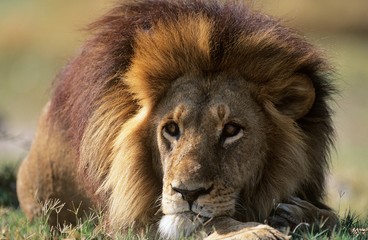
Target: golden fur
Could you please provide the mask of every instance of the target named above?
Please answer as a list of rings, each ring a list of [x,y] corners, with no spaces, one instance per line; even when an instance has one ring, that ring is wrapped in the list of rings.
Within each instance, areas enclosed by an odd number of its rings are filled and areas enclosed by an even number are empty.
[[[72,185],[77,185],[81,196],[68,195],[66,202],[82,202],[83,209],[107,203],[108,222],[113,230],[121,230],[133,225],[138,228],[158,221],[164,215],[177,217],[176,209],[187,209],[187,204],[173,187],[176,183],[186,190],[203,187],[207,192],[194,201],[193,209],[201,207],[206,211],[204,218],[227,216],[243,221],[264,221],[270,214],[275,204],[296,196],[320,208],[328,208],[321,203],[324,192],[324,174],[328,168],[328,155],[333,133],[328,102],[333,88],[328,78],[329,69],[320,52],[292,30],[283,27],[276,21],[259,13],[254,13],[241,3],[217,1],[145,1],[124,1],[91,27],[94,34],[77,57],[58,75],[53,96],[42,120],[29,156],[24,162],[19,173],[18,191],[22,208],[26,210],[36,206],[38,201],[61,196],[66,186],[60,169],[66,169],[73,177]],[[225,125],[235,121],[242,126],[241,134],[219,145],[212,140],[220,138]],[[181,132],[180,138],[168,141],[162,132],[170,121],[177,123]],[[53,166],[51,175],[58,177],[36,182],[30,181],[42,175],[37,169],[44,169],[49,165]],[[39,140],[47,136],[51,139],[60,136],[59,145],[38,144]],[[58,157],[54,158],[50,152],[56,152]],[[24,193],[30,186],[33,191]],[[35,213],[28,213],[29,218]]]

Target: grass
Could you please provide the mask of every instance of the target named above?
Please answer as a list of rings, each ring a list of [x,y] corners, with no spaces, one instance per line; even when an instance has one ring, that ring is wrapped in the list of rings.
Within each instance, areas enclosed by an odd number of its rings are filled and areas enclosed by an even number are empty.
[[[293,239],[299,239],[320,240],[328,240],[332,239],[337,240],[350,240],[354,239],[358,240],[362,239],[368,239],[368,217],[364,220],[360,220],[355,214],[348,212],[345,216],[341,217],[340,222],[340,227],[330,234],[326,232],[317,232],[313,231],[313,227],[309,232],[296,233],[293,235]]]
[[[52,211],[59,211],[60,207],[59,202],[55,201],[49,203],[45,208],[42,216],[34,221],[29,222],[20,209],[8,208],[0,207],[0,239],[112,239],[110,238],[127,240],[144,239],[148,239],[147,235],[137,235],[132,232],[131,231],[124,235],[116,235],[112,237],[101,222],[101,215],[95,214],[87,217],[84,221],[80,221],[76,226],[66,225],[56,228],[49,227],[47,223],[48,217]],[[326,240],[330,239],[343,240],[349,240],[354,239],[358,240],[368,239],[368,218],[364,221],[360,220],[352,214],[348,214],[341,219],[341,227],[330,235],[325,232],[314,233],[313,231],[304,233],[293,233],[293,239],[308,239],[315,240],[319,239]]]
[[[50,211],[44,213],[41,217],[31,222],[27,219],[20,209],[8,208],[0,208],[0,239],[106,239],[109,234],[102,234],[101,231],[94,231],[98,229],[96,223],[97,216],[90,216],[75,226],[67,225],[55,228],[51,227],[47,224],[48,218],[51,212],[58,210],[57,206],[52,204],[44,210]]]
[[[45,203],[40,217],[30,222],[19,208],[5,207],[0,207],[0,240],[7,239],[88,239],[115,239],[128,240],[149,239],[145,234],[141,235],[135,234],[131,231],[128,231],[125,235],[117,234],[111,235],[103,223],[103,215],[99,212],[95,212],[90,215],[85,217],[84,220],[78,219],[76,226],[69,225],[49,226],[48,224],[48,220],[52,212],[59,212],[64,206],[57,200],[53,200]]]

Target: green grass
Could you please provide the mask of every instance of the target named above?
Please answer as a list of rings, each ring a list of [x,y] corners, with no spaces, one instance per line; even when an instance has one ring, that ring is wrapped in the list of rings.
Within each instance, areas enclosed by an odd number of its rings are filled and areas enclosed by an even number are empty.
[[[20,209],[8,208],[0,208],[0,239],[105,239],[109,235],[98,229],[96,223],[97,216],[90,216],[85,221],[81,222],[76,226],[66,225],[57,228],[51,227],[47,224],[49,213],[56,210],[55,206],[51,205],[50,211],[44,214],[39,218],[31,222],[27,220],[27,219]]]
[[[94,214],[87,217],[85,221],[81,221],[75,226],[66,225],[56,228],[50,228],[47,223],[48,217],[52,211],[59,211],[60,204],[56,201],[48,204],[41,217],[31,222],[29,222],[20,209],[8,208],[0,208],[0,239],[103,239],[110,238],[127,240],[144,239],[148,239],[147,235],[137,235],[132,232],[131,231],[124,235],[115,235],[112,237],[108,232],[101,221],[102,217],[98,214]],[[364,239],[368,239],[368,218],[364,221],[349,213],[341,219],[341,227],[330,235],[325,232],[314,233],[310,232],[304,233],[293,233],[293,239],[300,239],[323,240],[334,239],[339,240]]]
[[[63,206],[58,200],[47,202],[44,206],[40,217],[31,221],[30,222],[19,208],[0,207],[0,239],[55,239],[114,239],[129,240],[148,239],[145,234],[134,234],[131,230],[124,234],[117,234],[111,235],[103,222],[103,216],[98,212],[93,213],[83,219],[85,220],[78,219],[76,226],[69,225],[51,226],[48,225],[48,220],[52,212],[60,212]]]
[[[368,217],[364,220],[362,220],[352,213],[348,212],[346,215],[340,218],[340,227],[330,234],[326,232],[317,232],[313,231],[313,227],[309,232],[296,233],[293,235],[293,239],[300,239],[321,240],[328,240],[332,239],[337,240],[350,240],[354,239],[361,240],[368,238]]]

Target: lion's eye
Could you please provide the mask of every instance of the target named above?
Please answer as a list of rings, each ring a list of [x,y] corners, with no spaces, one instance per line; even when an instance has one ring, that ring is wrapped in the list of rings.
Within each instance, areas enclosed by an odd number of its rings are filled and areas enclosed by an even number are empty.
[[[224,145],[227,144],[231,143],[237,140],[243,136],[243,128],[239,125],[235,123],[227,123],[224,127],[222,131],[220,139],[221,141]]]
[[[180,134],[180,129],[178,125],[174,122],[168,122],[163,128],[163,136],[170,141],[177,140],[179,138]]]

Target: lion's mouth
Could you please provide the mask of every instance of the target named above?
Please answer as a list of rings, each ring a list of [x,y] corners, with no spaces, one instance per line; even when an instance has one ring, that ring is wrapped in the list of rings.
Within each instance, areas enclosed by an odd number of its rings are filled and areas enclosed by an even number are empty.
[[[231,215],[234,211],[235,201],[233,197],[227,197],[227,201],[219,202],[220,197],[222,199],[224,198],[216,195],[212,200],[209,195],[199,197],[194,201],[186,201],[189,199],[185,199],[179,194],[167,194],[162,197],[163,215],[159,223],[159,230],[164,239],[177,239],[181,236],[188,236],[192,233],[202,229],[206,229],[211,226],[211,222],[218,217]]]
[[[178,216],[182,216],[193,222],[199,222],[203,224],[204,224],[212,219],[214,217],[210,216],[203,215],[190,210],[189,211],[175,212],[177,213],[164,214],[167,216],[172,216],[174,215]]]
[[[181,213],[184,214],[188,216],[191,216],[191,220],[194,221],[198,221],[203,224],[204,224],[212,219],[213,218],[208,216],[202,215],[199,213],[197,213],[193,211],[188,211],[186,212]]]

